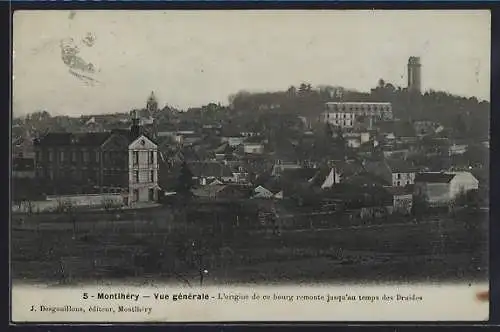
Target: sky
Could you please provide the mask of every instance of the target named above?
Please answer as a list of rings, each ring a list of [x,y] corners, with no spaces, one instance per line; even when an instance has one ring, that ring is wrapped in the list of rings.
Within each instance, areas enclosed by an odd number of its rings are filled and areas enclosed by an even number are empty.
[[[212,102],[227,104],[229,95],[241,90],[254,91],[279,91],[306,81],[314,86],[325,84],[366,91],[375,86],[380,78],[404,88],[407,83],[407,61],[410,56],[420,56],[422,65],[422,90],[431,89],[490,100],[490,15],[488,11],[416,11],[349,11],[343,10],[287,11],[126,11],[18,11],[13,16],[13,115],[20,116],[44,109],[55,115],[74,115],[124,112],[144,106],[149,95],[153,90],[161,107],[167,104],[183,109],[200,106]],[[92,84],[71,74],[61,57],[60,42],[69,38],[81,49],[78,56],[94,65],[95,74],[82,73],[94,80]],[[80,40],[91,35],[93,46],[87,46]]]

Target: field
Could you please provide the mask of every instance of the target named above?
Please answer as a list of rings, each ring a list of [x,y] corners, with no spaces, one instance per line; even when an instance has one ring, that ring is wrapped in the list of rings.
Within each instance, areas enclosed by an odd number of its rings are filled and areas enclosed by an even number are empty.
[[[453,217],[430,217],[419,222],[379,223],[337,226],[325,216],[328,227],[318,228],[285,229],[279,235],[266,228],[237,228],[207,219],[192,223],[167,217],[168,213],[158,213],[154,215],[142,215],[133,221],[100,216],[98,222],[89,216],[75,223],[59,220],[13,222],[11,238],[12,279],[17,282],[38,282],[58,284],[127,282],[140,283],[174,282],[191,285],[201,282],[205,284],[234,283],[300,283],[341,281],[374,282],[436,281],[451,280],[486,280],[488,275],[487,221],[484,214],[471,213]]]

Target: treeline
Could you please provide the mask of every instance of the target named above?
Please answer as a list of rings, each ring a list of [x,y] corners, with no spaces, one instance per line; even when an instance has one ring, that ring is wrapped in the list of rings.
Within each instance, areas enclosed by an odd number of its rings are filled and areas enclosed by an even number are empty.
[[[313,117],[319,115],[324,109],[324,104],[329,101],[360,102],[391,102],[393,106],[393,111],[395,118],[403,120],[426,120],[438,122],[447,128],[451,128],[451,134],[456,138],[487,139],[489,135],[489,121],[490,103],[486,101],[479,101],[476,97],[467,98],[440,91],[428,91],[422,94],[409,91],[405,88],[397,87],[381,79],[376,87],[369,92],[360,92],[339,87],[327,86],[313,87],[307,83],[302,83],[298,87],[292,86],[285,91],[252,93],[247,91],[241,91],[229,97],[230,107],[235,113],[254,122],[256,113],[271,111],[276,114],[299,115]]]

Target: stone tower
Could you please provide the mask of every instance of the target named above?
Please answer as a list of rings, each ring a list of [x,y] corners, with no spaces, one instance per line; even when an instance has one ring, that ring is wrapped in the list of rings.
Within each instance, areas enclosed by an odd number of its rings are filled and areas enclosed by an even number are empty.
[[[408,90],[411,91],[419,93],[421,92],[421,68],[420,57],[415,57],[413,56],[409,58],[408,63]]]

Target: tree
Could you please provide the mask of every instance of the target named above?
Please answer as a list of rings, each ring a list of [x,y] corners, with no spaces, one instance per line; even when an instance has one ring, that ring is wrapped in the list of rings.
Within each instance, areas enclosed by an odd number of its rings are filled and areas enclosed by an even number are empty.
[[[177,182],[176,191],[178,196],[184,199],[191,197],[191,190],[194,184],[193,177],[193,175],[186,162],[187,161],[184,161],[181,166],[180,174]]]

